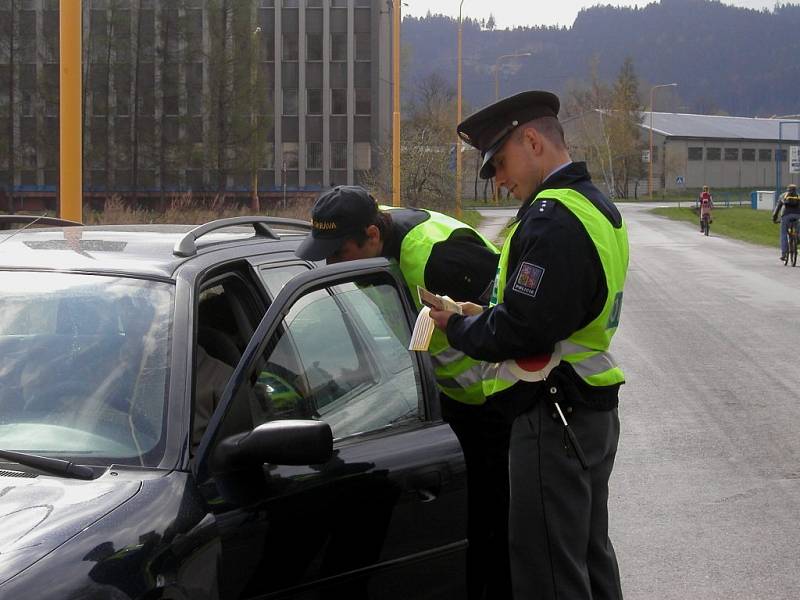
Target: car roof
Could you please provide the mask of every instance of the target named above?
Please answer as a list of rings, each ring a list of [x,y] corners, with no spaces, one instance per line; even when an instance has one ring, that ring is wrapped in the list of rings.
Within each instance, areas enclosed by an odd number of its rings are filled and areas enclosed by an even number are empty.
[[[226,227],[224,232],[211,230],[196,241],[196,251],[189,256],[175,254],[176,245],[183,240],[194,248],[193,236],[186,235],[198,225],[177,225],[149,224],[145,225],[110,225],[55,227],[0,231],[0,269],[67,270],[86,272],[104,272],[144,277],[171,278],[178,267],[195,256],[205,255],[211,252],[236,246],[255,246],[269,244],[269,251],[292,251],[307,233],[287,227],[273,226],[268,229],[272,237],[249,226]]]

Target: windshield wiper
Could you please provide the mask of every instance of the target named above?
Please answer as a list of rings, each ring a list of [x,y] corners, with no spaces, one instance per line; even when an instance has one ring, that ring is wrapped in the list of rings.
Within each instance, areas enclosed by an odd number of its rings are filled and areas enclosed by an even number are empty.
[[[86,466],[76,464],[66,460],[6,450],[0,450],[0,458],[4,458],[22,465],[38,469],[49,474],[71,477],[88,480],[94,478],[94,473],[92,469]]]

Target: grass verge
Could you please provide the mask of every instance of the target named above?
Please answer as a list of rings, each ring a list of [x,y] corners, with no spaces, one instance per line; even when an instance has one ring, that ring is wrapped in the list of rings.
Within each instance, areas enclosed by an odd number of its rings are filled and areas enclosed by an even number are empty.
[[[766,211],[754,210],[750,208],[732,208],[722,209],[718,208],[713,211],[713,221],[711,225],[711,234],[717,234],[752,243],[765,246],[776,246],[778,242],[779,231],[778,226],[772,223],[770,213]],[[653,213],[675,220],[688,222],[699,231],[699,216],[693,208],[685,208],[670,207],[652,209]]]

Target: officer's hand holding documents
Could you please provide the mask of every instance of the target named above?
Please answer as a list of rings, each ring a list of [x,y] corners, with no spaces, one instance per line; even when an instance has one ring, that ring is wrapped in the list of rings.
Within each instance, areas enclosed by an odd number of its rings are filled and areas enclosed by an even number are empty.
[[[479,314],[485,309],[481,305],[470,302],[460,302],[459,305],[461,308],[461,314],[468,316],[474,316]]]
[[[417,286],[417,291],[420,303],[424,305],[416,320],[408,350],[417,351],[427,351],[428,349],[435,325],[433,320],[430,316],[430,308],[434,308],[438,310],[444,310],[462,314],[462,306],[447,296],[440,296],[431,292],[424,288]]]

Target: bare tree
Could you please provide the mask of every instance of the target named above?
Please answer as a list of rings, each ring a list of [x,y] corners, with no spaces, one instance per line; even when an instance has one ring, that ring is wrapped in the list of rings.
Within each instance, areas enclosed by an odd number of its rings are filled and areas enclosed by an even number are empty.
[[[455,89],[442,77],[435,73],[421,80],[416,86],[402,126],[401,153],[401,199],[404,205],[446,208],[452,207],[454,201],[455,179],[453,149],[453,116],[455,112]],[[385,198],[390,196],[391,167],[392,161],[391,142],[378,149],[380,168],[369,173],[367,183],[378,194]]]
[[[640,129],[641,119],[641,105],[638,80],[635,73],[632,60],[627,57],[614,84],[610,87],[598,79],[596,58],[592,64],[590,85],[585,88],[575,88],[569,94],[565,112],[578,134],[568,141],[575,155],[586,160],[590,170],[601,177],[606,188],[611,195],[618,197],[627,197],[632,183],[636,182],[642,175],[641,152],[643,148]]]

